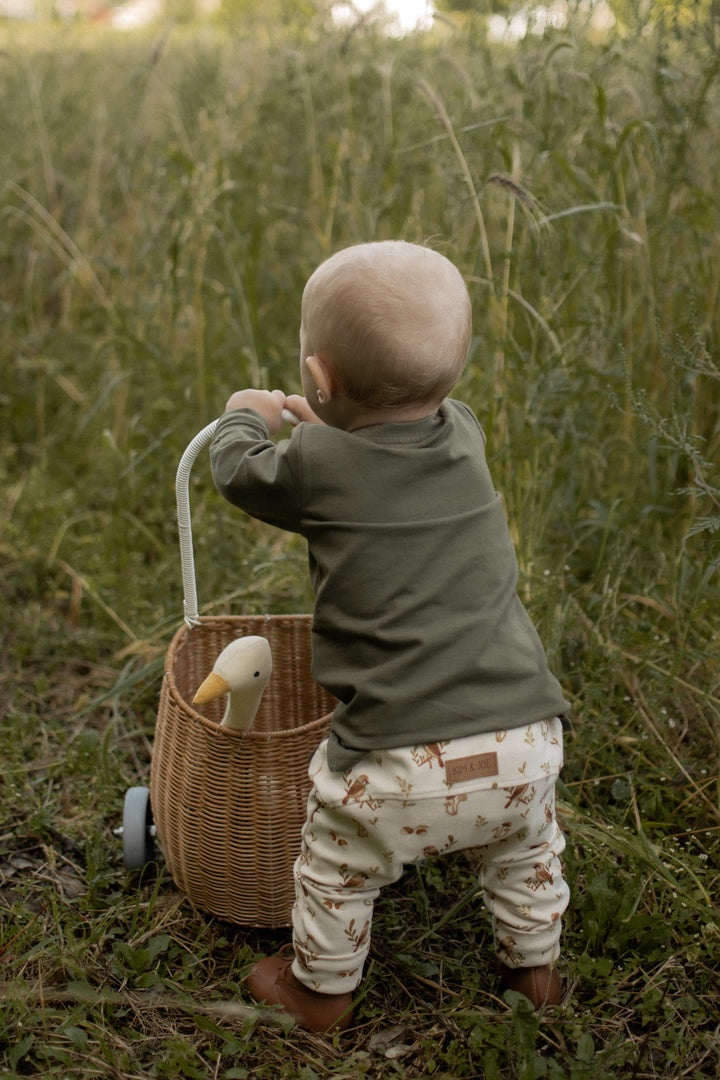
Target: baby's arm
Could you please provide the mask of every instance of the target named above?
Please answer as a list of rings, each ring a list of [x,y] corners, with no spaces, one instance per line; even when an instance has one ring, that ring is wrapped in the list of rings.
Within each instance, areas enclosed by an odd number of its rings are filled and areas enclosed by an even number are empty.
[[[265,419],[271,435],[277,434],[281,430],[284,421],[282,414],[286,404],[285,394],[281,390],[267,391],[252,389],[245,389],[232,394],[225,405],[225,413],[242,408],[249,408],[260,414]]]
[[[297,474],[297,439],[282,439],[277,445],[268,438],[268,422],[258,407],[264,404],[249,390],[230,397],[227,411],[218,421],[210,447],[210,457],[213,479],[220,494],[231,503],[254,517],[290,531],[298,531],[301,487]]]

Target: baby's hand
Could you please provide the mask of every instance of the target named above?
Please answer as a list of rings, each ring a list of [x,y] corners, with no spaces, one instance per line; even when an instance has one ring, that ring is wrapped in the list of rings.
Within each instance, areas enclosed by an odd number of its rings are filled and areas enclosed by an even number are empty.
[[[298,422],[302,421],[317,424],[323,424],[323,421],[319,419],[310,407],[305,398],[299,395],[291,395],[285,399],[285,408],[297,417]]]
[[[283,419],[282,412],[286,402],[285,394],[281,390],[268,391],[252,389],[247,389],[233,393],[225,405],[225,412],[243,408],[249,408],[261,414],[266,421],[271,435],[275,434],[280,431],[283,425]]]

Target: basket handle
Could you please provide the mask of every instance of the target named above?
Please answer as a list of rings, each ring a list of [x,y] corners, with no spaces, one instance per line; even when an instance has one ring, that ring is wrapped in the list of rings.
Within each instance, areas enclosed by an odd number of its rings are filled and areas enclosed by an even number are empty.
[[[198,604],[194,560],[189,493],[189,480],[192,467],[199,454],[211,441],[219,420],[215,419],[196,435],[183,453],[178,466],[176,477],[176,499],[184,601],[184,620],[190,628],[199,624]]]
[[[211,422],[196,435],[187,447],[180,460],[176,476],[176,499],[184,601],[184,620],[190,628],[199,624],[199,618],[192,534],[189,493],[189,478],[192,467],[199,454],[211,441],[220,418]],[[281,411],[284,421],[294,426],[299,423],[299,418],[286,408]]]

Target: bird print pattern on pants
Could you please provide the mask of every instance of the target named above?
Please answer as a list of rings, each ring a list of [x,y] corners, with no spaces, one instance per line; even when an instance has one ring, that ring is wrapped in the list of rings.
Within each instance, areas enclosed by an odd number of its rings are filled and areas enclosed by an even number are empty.
[[[512,967],[553,963],[559,955],[561,917],[570,898],[560,859],[566,841],[555,819],[555,783],[562,764],[562,727],[558,718],[522,727],[449,741],[371,752],[346,774],[331,773],[327,765],[325,741],[317,750],[308,769],[312,785],[300,854],[295,865],[296,899],[293,911],[294,973],[304,984],[324,993],[346,992],[359,984],[369,949],[374,903],[382,887],[397,880],[406,866],[453,851],[473,847],[481,854],[480,890],[491,915],[497,957]]]

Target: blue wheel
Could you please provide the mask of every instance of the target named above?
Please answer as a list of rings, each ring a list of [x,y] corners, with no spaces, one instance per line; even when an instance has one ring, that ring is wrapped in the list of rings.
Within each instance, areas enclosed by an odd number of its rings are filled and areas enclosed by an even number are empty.
[[[124,803],[123,822],[123,857],[125,868],[130,871],[140,871],[155,859],[155,828],[152,821],[149,787],[137,786],[127,790]]]

